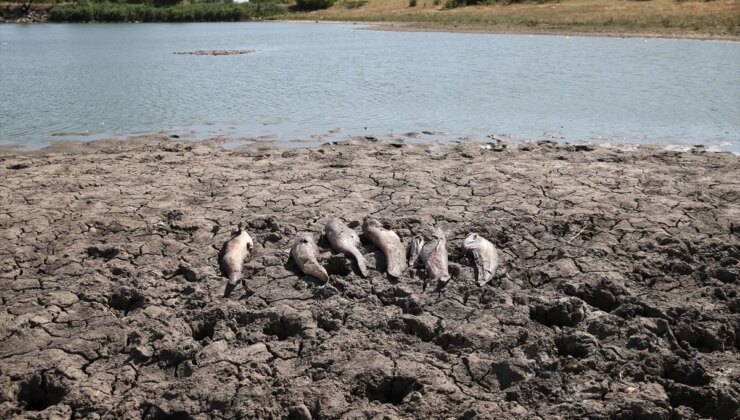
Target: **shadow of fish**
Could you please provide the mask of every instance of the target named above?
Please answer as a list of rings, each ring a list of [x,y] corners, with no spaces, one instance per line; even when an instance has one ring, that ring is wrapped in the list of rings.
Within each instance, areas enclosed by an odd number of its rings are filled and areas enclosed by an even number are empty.
[[[411,241],[408,252],[408,267],[413,269],[415,267],[420,255],[422,248],[424,244],[424,239],[420,236],[415,236]]]
[[[465,253],[472,253],[475,262],[477,285],[482,286],[490,282],[493,278],[499,265],[499,259],[497,251],[495,247],[492,243],[476,233],[470,233],[463,242],[462,248]]]
[[[250,256],[253,245],[252,237],[239,225],[232,233],[231,237],[224,245],[221,252],[220,261],[221,272],[228,278],[229,284],[235,285],[242,276],[242,267],[245,260]]]
[[[363,224],[363,231],[368,238],[382,251],[385,256],[388,274],[397,278],[401,276],[407,269],[405,250],[399,237],[395,232],[385,229],[378,220],[367,217]]]
[[[359,250],[360,242],[359,237],[355,231],[349,227],[338,218],[331,218],[326,225],[325,232],[328,240],[334,250],[347,256],[354,258],[358,266],[360,272],[363,277],[368,277],[368,272],[364,257]]]
[[[329,278],[327,271],[318,263],[317,258],[319,251],[312,234],[305,232],[301,232],[296,235],[291,250],[291,256],[303,273],[314,277],[322,281],[327,282]]]

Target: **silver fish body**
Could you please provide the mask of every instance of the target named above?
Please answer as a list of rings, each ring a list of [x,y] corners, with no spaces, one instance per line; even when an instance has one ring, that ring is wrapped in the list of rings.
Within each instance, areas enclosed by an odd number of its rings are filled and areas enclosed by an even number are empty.
[[[239,227],[232,234],[229,240],[225,243],[221,254],[220,265],[223,272],[227,277],[230,284],[235,285],[242,276],[242,267],[245,260],[250,256],[253,245],[252,239],[246,231]]]
[[[467,253],[471,253],[475,261],[477,282],[480,287],[490,282],[494,277],[499,265],[499,260],[498,253],[495,247],[490,241],[475,233],[470,233],[464,240],[462,248]]]
[[[371,218],[366,218],[363,224],[363,231],[368,238],[382,251],[385,256],[388,274],[397,278],[401,276],[407,269],[405,250],[399,236],[394,232],[384,228],[380,222]]]
[[[328,240],[334,250],[349,257],[353,257],[356,261],[360,272],[363,277],[368,277],[368,272],[365,259],[359,249],[360,243],[359,237],[355,231],[347,226],[344,222],[337,218],[331,218],[326,225],[325,232]]]
[[[305,232],[301,232],[296,235],[291,250],[291,256],[303,273],[311,276],[325,282],[329,280],[328,274],[324,268],[319,263],[317,259],[319,252],[318,248],[312,234]]]
[[[421,247],[420,258],[425,264],[427,279],[433,281],[439,281],[445,284],[451,277],[448,271],[448,253],[446,247],[446,238],[444,233],[440,228],[436,228],[432,239]]]

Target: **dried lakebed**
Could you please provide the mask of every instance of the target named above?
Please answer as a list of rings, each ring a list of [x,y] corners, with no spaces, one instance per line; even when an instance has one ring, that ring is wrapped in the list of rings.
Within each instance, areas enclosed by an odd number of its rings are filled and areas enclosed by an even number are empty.
[[[497,418],[562,417],[685,419],[701,417],[733,418],[740,408],[740,298],[737,293],[740,219],[740,157],[726,153],[674,152],[653,148],[625,151],[544,143],[519,148],[391,144],[361,141],[297,150],[251,148],[227,151],[205,144],[154,140],[87,144],[74,152],[0,153],[0,271],[3,309],[0,321],[0,416],[96,418],[183,418],[211,416],[233,418]],[[424,288],[421,270],[395,281],[382,274],[382,255],[363,237],[370,276],[363,280],[344,256],[332,254],[322,241],[320,260],[333,277],[326,286],[296,272],[286,253],[297,230],[321,232],[328,217],[341,216],[360,234],[359,221],[371,214],[393,228],[404,241],[436,224],[448,234],[452,278],[444,289]],[[245,279],[225,298],[226,279],[219,275],[217,251],[240,220],[254,239],[254,257],[245,264]],[[488,238],[500,249],[501,267],[493,282],[477,287],[472,266],[462,255],[461,242],[471,230]]]

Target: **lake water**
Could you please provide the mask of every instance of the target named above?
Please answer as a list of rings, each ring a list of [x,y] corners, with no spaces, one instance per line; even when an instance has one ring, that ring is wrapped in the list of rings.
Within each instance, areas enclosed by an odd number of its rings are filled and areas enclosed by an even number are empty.
[[[443,137],[505,135],[519,139],[552,138],[574,142],[591,140],[624,143],[706,144],[725,150],[740,151],[740,43],[657,39],[400,32],[362,30],[358,24],[262,23],[0,25],[0,143],[35,147],[56,140],[79,140],[166,131],[202,138],[217,135],[249,136],[270,135],[285,141],[340,129],[333,137],[361,134],[380,135],[432,131]],[[177,55],[173,52],[212,49],[252,49],[254,54],[231,56]]]

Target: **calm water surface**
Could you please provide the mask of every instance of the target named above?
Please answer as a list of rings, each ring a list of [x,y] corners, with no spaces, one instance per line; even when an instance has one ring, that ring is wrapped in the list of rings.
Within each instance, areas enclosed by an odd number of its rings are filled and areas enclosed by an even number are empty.
[[[428,130],[451,136],[481,137],[491,134],[506,134],[520,139],[549,137],[572,141],[588,140],[709,145],[740,152],[740,43],[676,40],[435,33],[411,33],[359,30],[359,26],[288,23],[202,23],[196,24],[0,25],[0,144],[20,144],[32,147],[63,139],[79,140],[170,130],[202,137],[223,134],[244,136],[273,135],[286,141],[341,128],[341,136],[360,133],[381,134]],[[256,53],[238,56],[191,56],[172,53],[202,49],[253,49]]]

